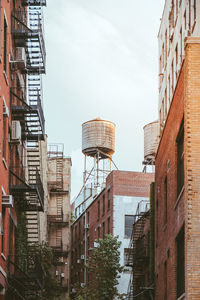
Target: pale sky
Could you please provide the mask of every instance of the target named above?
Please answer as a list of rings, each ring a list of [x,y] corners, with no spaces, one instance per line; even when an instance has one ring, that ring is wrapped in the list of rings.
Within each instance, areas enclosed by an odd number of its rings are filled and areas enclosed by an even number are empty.
[[[81,188],[84,156],[81,151],[81,126],[83,122],[99,117],[114,122],[116,126],[116,149],[113,159],[120,170],[142,171],[143,151],[143,126],[157,119],[158,91],[158,50],[157,35],[164,5],[164,0],[61,0],[55,1],[49,0],[44,10],[45,24],[45,36],[47,56],[47,73],[44,77],[44,106],[46,125],[46,131],[49,143],[64,143],[65,156],[72,156],[72,198],[77,195]]]

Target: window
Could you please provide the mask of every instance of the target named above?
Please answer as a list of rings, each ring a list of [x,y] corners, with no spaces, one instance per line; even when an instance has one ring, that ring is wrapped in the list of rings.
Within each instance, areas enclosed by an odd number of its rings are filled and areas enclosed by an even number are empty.
[[[3,62],[4,72],[7,73],[7,28],[8,26],[6,18],[4,16],[4,51]]]
[[[171,70],[171,74],[172,78],[170,79],[172,79],[172,83],[171,87],[172,91],[172,95],[173,95],[174,89],[174,62],[172,59]]]
[[[130,261],[130,257],[128,256],[132,255],[132,249],[126,248],[124,248],[124,266],[127,266],[128,264],[129,259]]]
[[[90,239],[88,235],[87,239],[88,253],[88,257],[89,255],[90,243]]]
[[[167,89],[165,89],[165,95],[164,100],[165,104],[164,102],[165,110],[165,120],[167,116],[168,107],[167,106]]]
[[[170,108],[171,96],[171,87],[170,74],[168,77],[168,95],[169,99],[168,97],[169,101],[169,106]]]
[[[1,252],[4,253],[5,241],[5,214],[6,212],[5,207],[2,207],[2,230],[1,241],[2,243],[1,248]]]
[[[178,134],[177,141],[177,196],[179,195],[184,185],[184,124],[183,120]]]
[[[167,29],[165,32],[165,65],[167,62],[167,45],[168,47],[167,42]]]
[[[164,44],[163,42],[162,49],[162,67],[164,70]]]
[[[176,0],[176,19],[178,15],[178,0]]]
[[[87,222],[89,225],[90,219],[90,214],[88,210],[87,215]]]
[[[105,213],[105,195],[103,195],[103,216]]]
[[[109,188],[107,193],[108,199],[108,210],[110,210],[110,204],[111,200],[110,197],[111,197],[110,193],[110,189]]]
[[[177,272],[176,276],[177,290],[177,298],[179,298],[185,291],[185,252],[184,233],[184,226],[183,226],[178,235],[176,240],[177,252]]]
[[[81,224],[80,220],[78,224],[80,225],[78,225],[79,227],[79,241],[81,237]]]
[[[186,15],[186,11],[185,9],[184,16],[184,25],[185,31],[187,28],[187,22]]]
[[[165,261],[164,266],[164,300],[167,300],[167,261]]]
[[[74,231],[73,230],[73,225],[71,228],[71,242],[73,245],[73,235]]]
[[[196,20],[196,0],[194,0],[194,7],[193,5],[194,9],[194,23]]]
[[[97,218],[99,221],[100,217],[100,200],[98,200],[98,214]]]
[[[99,225],[97,229],[98,231],[98,240],[100,237],[100,227]]]
[[[83,217],[83,225],[85,229],[85,214]],[[84,229],[83,231],[83,236],[84,234]]]
[[[105,222],[102,223],[103,229],[103,239],[105,236]]]
[[[189,28],[187,29],[191,30],[191,0],[189,0],[189,17],[188,26]]]
[[[164,224],[168,223],[167,222],[167,191],[168,193],[167,188],[167,177],[166,175],[164,182]]]
[[[133,225],[134,220],[134,216],[132,215],[125,215],[125,238],[130,238],[131,236]]]
[[[75,243],[77,240],[77,224],[75,227]]]
[[[180,52],[181,64],[182,62],[182,28],[181,26],[180,33]]]
[[[176,72],[175,70],[176,79],[177,81],[178,73],[178,45],[177,43],[175,50],[176,66]]]
[[[107,222],[107,232],[109,235],[110,231],[110,217],[108,217]]]

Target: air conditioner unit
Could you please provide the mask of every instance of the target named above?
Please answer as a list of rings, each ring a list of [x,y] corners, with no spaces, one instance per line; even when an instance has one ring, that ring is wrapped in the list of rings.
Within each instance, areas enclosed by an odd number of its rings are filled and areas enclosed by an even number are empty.
[[[3,109],[3,114],[5,117],[9,117],[9,110],[6,104],[4,102]]]
[[[86,224],[85,227],[85,229],[89,229],[89,224]]]
[[[56,270],[55,275],[58,276],[58,270]]]
[[[26,57],[25,48],[21,47],[16,47],[16,52],[15,61],[18,68],[21,69],[21,70],[26,68]]]
[[[77,259],[77,263],[80,264],[80,259]]]
[[[84,260],[85,259],[85,255],[81,255],[81,259]]]
[[[97,248],[99,244],[97,243],[99,242],[94,242],[94,248]]]
[[[13,196],[11,195],[2,195],[2,206],[5,207],[13,207],[14,201],[13,200]]]
[[[20,121],[12,121],[12,140],[16,142],[20,142],[21,140],[21,128]]]
[[[63,277],[64,279],[65,275],[62,271],[61,276],[62,279]]]
[[[80,284],[82,288],[83,287],[85,286],[85,283],[82,283]]]

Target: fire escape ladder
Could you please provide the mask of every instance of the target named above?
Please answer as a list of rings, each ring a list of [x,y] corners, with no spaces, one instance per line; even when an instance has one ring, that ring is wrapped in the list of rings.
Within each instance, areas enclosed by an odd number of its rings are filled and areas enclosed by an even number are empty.
[[[126,300],[133,300],[133,280],[132,275],[131,273],[130,278],[128,288]]]
[[[62,191],[63,189],[63,158],[57,158],[56,161],[56,176],[57,190]]]
[[[38,224],[39,224],[38,216],[38,212],[36,211],[27,211],[26,214],[26,220],[27,238],[28,244],[30,247],[32,243],[38,243],[39,241],[39,228]]]

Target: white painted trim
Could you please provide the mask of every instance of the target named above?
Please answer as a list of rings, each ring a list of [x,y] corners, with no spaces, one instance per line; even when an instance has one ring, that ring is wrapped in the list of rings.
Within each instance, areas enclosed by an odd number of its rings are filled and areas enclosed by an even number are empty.
[[[1,186],[2,194],[5,195],[6,195],[6,193],[3,187],[4,186]]]
[[[6,21],[7,27],[8,25],[8,21],[5,9],[4,7],[4,17]]]
[[[0,267],[0,271],[3,275],[6,279],[7,277],[7,273],[5,272],[1,266]]]

